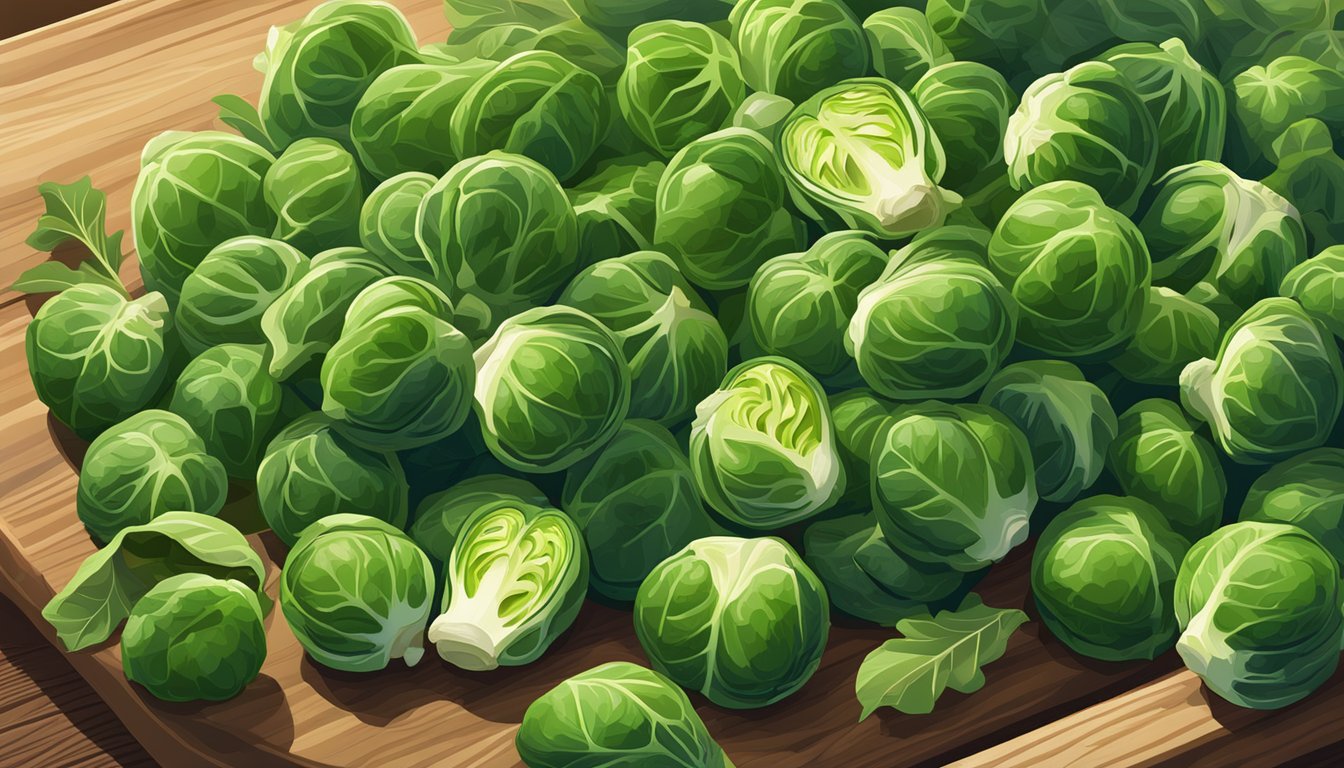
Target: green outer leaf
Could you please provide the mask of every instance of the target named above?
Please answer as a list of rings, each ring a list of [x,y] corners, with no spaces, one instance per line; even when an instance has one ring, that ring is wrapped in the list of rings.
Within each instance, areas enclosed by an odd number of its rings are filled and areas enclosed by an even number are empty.
[[[889,640],[866,657],[859,670],[856,682],[856,694],[863,709],[860,720],[865,719],[880,706],[890,706],[906,714],[926,714],[932,711],[935,701],[947,687],[962,693],[971,693],[983,686],[985,679],[980,667],[1001,657],[1013,632],[1029,619],[1018,609],[999,609],[983,605],[978,595],[971,594],[956,611],[944,611],[933,617],[903,619],[895,627],[906,637]]]
[[[266,572],[260,558],[240,532],[218,518],[191,512],[168,512],[143,525],[129,527],[119,532],[107,546],[85,559],[67,586],[52,598],[42,612],[68,651],[77,651],[106,640],[130,611],[135,602],[161,580],[177,573],[197,572],[240,581],[256,592],[264,613],[271,605],[263,590]]]
[[[11,288],[16,291],[33,292],[56,292],[72,285],[88,283],[101,283],[116,289],[126,295],[117,273],[123,258],[121,247],[123,232],[106,233],[106,194],[92,186],[91,177],[86,177],[67,185],[50,182],[40,184],[38,191],[45,204],[45,213],[39,218],[36,229],[25,241],[28,245],[46,253],[71,240],[78,241],[89,249],[93,259],[84,261],[74,269],[58,262],[44,263],[24,272]]]

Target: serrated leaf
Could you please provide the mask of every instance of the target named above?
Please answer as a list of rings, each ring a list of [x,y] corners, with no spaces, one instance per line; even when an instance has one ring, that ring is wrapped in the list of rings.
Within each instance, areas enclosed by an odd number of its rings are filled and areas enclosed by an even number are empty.
[[[241,136],[273,153],[277,152],[276,144],[268,134],[256,107],[241,97],[233,94],[222,94],[211,100],[220,108],[219,117],[221,122],[237,131]]]
[[[57,293],[73,286],[93,283],[113,286],[119,289],[123,288],[118,281],[112,280],[88,263],[81,263],[75,270],[60,262],[47,261],[27,270],[11,285],[11,290],[28,294]]]
[[[107,201],[103,192],[93,187],[91,179],[86,177],[67,185],[50,182],[41,184],[38,190],[47,210],[39,219],[35,230],[27,239],[27,244],[41,251],[50,252],[65,243],[73,240],[82,243],[92,255],[75,269],[54,263],[40,265],[24,273],[14,285],[14,289],[29,292],[46,292],[63,289],[74,284],[97,282],[113,286],[125,293],[117,274],[123,258],[121,247],[123,232],[106,233]]]
[[[861,721],[879,707],[888,706],[906,714],[928,714],[945,689],[950,688],[961,693],[973,693],[986,683],[981,667],[1001,657],[1013,632],[1028,620],[1026,614],[1017,609],[1001,609],[985,606],[977,595],[971,593],[956,611],[943,611],[933,618],[927,615],[900,620],[895,628],[905,636],[886,642],[867,656],[860,667],[856,682],[856,695],[862,707]]]

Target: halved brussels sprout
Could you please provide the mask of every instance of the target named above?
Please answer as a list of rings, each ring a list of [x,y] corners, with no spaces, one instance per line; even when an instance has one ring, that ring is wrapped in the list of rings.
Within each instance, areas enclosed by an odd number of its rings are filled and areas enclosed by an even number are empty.
[[[953,57],[940,37],[933,31],[925,14],[915,7],[894,7],[880,10],[866,17],[862,23],[873,57],[873,65],[878,74],[907,90],[912,89],[920,78],[931,69],[953,61]]]
[[[733,43],[740,54],[745,81],[753,90],[779,95],[796,102],[842,80],[866,75],[870,65],[868,40],[853,13],[840,0],[739,0],[729,16]]]
[[[901,410],[895,423],[880,436],[872,452],[873,500],[879,524],[889,543],[913,559],[966,572],[976,571],[996,562],[1028,537],[1029,519],[1038,499],[1030,450],[1026,437],[1012,422],[993,408],[979,405],[949,405],[933,401]]]
[[[636,634],[655,669],[687,688],[699,691],[717,705],[735,709],[760,708],[776,702],[799,690],[818,668],[830,629],[829,602],[821,582],[786,542],[774,537],[746,539],[725,536],[699,539],[657,566],[642,584],[636,598],[634,618]]]
[[[1024,191],[1052,182],[1067,180],[1084,183],[1094,188],[1107,205],[1126,214],[1134,212],[1154,173],[1158,144],[1157,128],[1151,115],[1130,81],[1115,66],[1099,61],[1087,61],[1063,72],[1042,76],[1027,89],[1018,108],[1008,122],[1004,139],[1004,152],[1013,186]]]
[[[273,236],[306,253],[316,253],[334,248],[359,245],[358,222],[364,196],[360,168],[354,156],[335,141],[327,139],[302,139],[289,146],[268,170],[264,182],[265,199],[276,214],[277,222]]]
[[[746,95],[737,53],[725,37],[701,23],[660,20],[641,25],[630,34],[626,65],[617,87],[620,111],[629,127],[644,143],[665,158],[670,158],[692,141],[724,127]]]
[[[761,135],[747,129],[730,128],[699,138],[687,145],[672,159],[660,180],[656,200],[655,246],[669,255],[689,280],[710,290],[724,290],[746,285],[759,266],[773,256],[802,249],[805,243],[805,226],[785,208],[786,188],[773,149]]]
[[[1144,238],[1129,219],[1106,205],[1094,189],[1076,181],[1060,181],[1033,188],[1013,204],[999,223],[988,245],[989,266],[1011,291],[1021,308],[1020,342],[1046,353],[1071,358],[1087,358],[1116,353],[1137,331],[1149,289],[1152,266]]]
[[[697,403],[716,388],[727,369],[728,343],[717,319],[667,256],[653,251],[642,251],[596,263],[582,272],[568,285],[558,302],[585,311],[612,331],[620,342],[631,372],[630,416],[652,419],[668,426],[680,424],[691,415]]]
[[[444,140],[444,129],[469,88],[494,68],[492,63],[477,58],[447,66],[437,65],[404,65],[387,70],[377,77],[360,98],[351,119],[351,140],[364,168],[377,179],[385,180],[406,172],[420,172],[440,176],[460,159],[449,142]]]
[[[1000,72],[978,62],[951,62],[929,68],[912,86],[911,94],[941,143],[946,159],[943,184],[961,191],[989,170],[1003,174],[1003,138],[1008,120],[1019,100]]]
[[[75,507],[77,515],[99,546],[107,543],[124,527],[144,524],[167,512],[194,512],[214,516],[223,506],[227,492],[227,474],[222,463],[207,452],[206,444],[185,420],[173,413],[151,409],[135,414],[99,435],[89,446],[79,475]]]
[[[939,187],[946,166],[943,148],[931,125],[907,93],[888,81],[876,77],[849,80],[822,91],[798,105],[785,122],[776,139],[777,151],[796,206],[828,228],[861,229],[883,239],[895,239],[941,224],[948,213],[960,203],[960,196]]]
[[[690,456],[699,490],[714,510],[732,522],[754,529],[769,530],[805,519],[831,506],[844,491],[846,479],[837,448],[827,400],[821,385],[805,370],[786,358],[764,357],[747,361],[728,372],[720,388],[698,405],[690,437]]]
[[[561,506],[582,530],[591,561],[589,585],[593,591],[615,601],[633,601],[639,586],[656,565],[691,542],[717,530],[703,507],[688,460],[670,432],[656,423],[633,418],[625,422],[612,440],[597,453],[569,468],[566,473]]]
[[[861,292],[878,279],[887,263],[888,255],[862,232],[841,231],[826,234],[815,242],[806,252],[775,257],[764,264],[752,278],[749,289],[747,313],[754,339],[764,352],[792,359],[822,378],[838,375],[851,366],[852,361],[845,351],[845,333],[858,306]]]
[[[409,172],[389,178],[370,193],[361,209],[359,221],[360,241],[364,248],[399,274],[429,278],[433,277],[433,271],[417,240],[417,218],[421,203],[438,180],[427,173]]]
[[[1340,607],[1340,565],[1311,535],[1294,526],[1274,523],[1240,522],[1223,527],[1195,544],[1182,562],[1174,592],[1175,614],[1182,632],[1176,648],[1184,662],[1213,692],[1236,705],[1258,709],[1277,709],[1293,703],[1312,693],[1332,675],[1338,665],[1344,620]]]
[[[1032,456],[1037,490],[1043,500],[1054,502],[1071,502],[1095,483],[1104,468],[1106,456],[1117,433],[1117,420],[1114,410],[1102,390],[1087,380],[1077,367],[1065,361],[1037,360],[1017,363],[1004,368],[989,381],[979,399],[980,403],[995,408],[1015,424],[1026,435]]]
[[[599,165],[592,175],[565,190],[576,214],[579,242],[579,263],[585,266],[650,248],[654,234],[656,195],[658,183],[667,165],[649,155],[619,158]]]
[[[1314,320],[1292,299],[1270,298],[1253,305],[1227,332],[1215,359],[1203,358],[1187,365],[1180,377],[1182,405],[1209,424],[1222,450],[1236,462],[1246,464],[1269,463],[1326,443],[1344,405],[1344,373],[1338,344],[1321,323]]]
[[[570,178],[589,160],[606,131],[606,96],[601,81],[593,74],[551,51],[536,50],[519,53],[497,64],[491,71],[476,79],[451,115],[450,132],[453,149],[458,156],[468,158],[498,150],[531,158],[554,174],[561,182]]]
[[[1117,438],[1111,443],[1107,466],[1126,494],[1147,502],[1160,510],[1175,531],[1193,541],[1210,533],[1221,524],[1227,491],[1227,481],[1220,461],[1212,445],[1195,430],[1179,406],[1168,400],[1155,398],[1139,402],[1119,417]]]
[[[1202,160],[1215,161],[1221,158],[1227,129],[1227,105],[1223,88],[1215,76],[1194,59],[1180,39],[1172,38],[1155,45],[1151,42],[1136,42],[1117,46],[1102,54],[1100,60],[1112,65],[1127,79],[1146,106],[1156,125],[1158,147],[1153,178],[1159,178],[1171,168]],[[1121,4],[1113,0],[1103,7],[1116,8]],[[1162,4],[1180,9],[1180,2]]]
[[[1295,299],[1311,315],[1331,330],[1339,339],[1344,340],[1344,243],[1326,249],[1316,256],[1305,261],[1292,269],[1285,277],[1280,287],[1280,295]]]
[[[276,158],[265,149],[239,136],[215,131],[207,131],[174,138],[145,157],[132,198],[133,237],[146,287],[165,295],[174,304],[184,280],[215,246],[238,235],[271,236],[278,220],[264,197],[263,180]]]
[[[257,676],[267,654],[263,611],[256,594],[241,582],[198,573],[182,573],[159,582],[133,605],[120,640],[123,671],[127,679],[145,687],[155,697],[166,702],[223,701],[238,695]]]
[[[1152,204],[1138,224],[1153,259],[1153,283],[1185,293],[1202,280],[1242,308],[1273,295],[1288,272],[1306,257],[1305,233],[1298,212],[1281,196],[1260,182],[1244,180],[1222,164],[1202,161],[1175,168],[1160,181]]]
[[[452,304],[436,287],[417,278],[398,276],[381,279],[362,291],[349,305],[340,337],[322,361],[323,413],[336,421],[340,430],[357,443],[380,450],[404,450],[432,443],[458,430],[469,412],[475,377],[472,344],[451,324]]]
[[[504,318],[549,299],[574,275],[578,260],[578,233],[574,211],[553,173],[528,157],[500,152],[492,152],[457,163],[424,197],[417,219],[417,239],[437,278],[456,305],[459,329],[475,340],[488,336]]]
[[[358,514],[338,514],[318,521],[308,528],[286,558],[280,580],[280,604],[287,623],[309,656],[324,667],[351,672],[381,671],[397,658],[414,667],[423,656],[425,625],[430,615],[434,593],[434,576],[430,560],[404,533],[380,520]]]
[[[156,291],[129,301],[122,292],[108,285],[86,284],[69,287],[42,305],[27,328],[25,345],[28,370],[37,396],[56,418],[87,440],[156,401],[169,378],[173,348],[170,334],[172,319],[166,298]]]
[[[284,543],[293,546],[308,527],[317,521],[353,510],[388,523],[399,529],[405,526],[408,513],[406,479],[396,455],[366,450],[354,444],[337,432],[331,420],[320,413],[311,413],[297,419],[279,432],[267,448],[257,473],[257,497],[260,510],[276,536]]]
[[[1032,565],[1032,592],[1043,621],[1054,635],[1077,653],[1109,662],[1155,658],[1175,644],[1178,630],[1172,611],[1172,593],[1180,564],[1190,544],[1172,530],[1158,510],[1140,499],[1102,495],[1081,500],[1050,521],[1036,545]]]
[[[1237,520],[1293,524],[1311,534],[1340,562],[1344,562],[1344,448],[1320,448],[1297,455],[1275,465],[1251,485]]]
[[[422,500],[416,510],[409,532],[412,538],[442,570],[449,562],[452,550],[464,524],[481,507],[502,499],[539,507],[551,506],[547,497],[529,481],[501,474],[485,474],[467,478],[443,491],[431,495]]]
[[[1185,296],[1165,287],[1155,287],[1150,289],[1134,336],[1121,352],[1108,362],[1131,382],[1170,386],[1176,384],[1184,367],[1194,360],[1215,355],[1222,335],[1220,321],[1214,311]]]
[[[619,340],[600,322],[584,312],[564,306],[529,309],[505,321],[475,355],[477,380],[474,397],[483,435],[491,453],[505,465],[521,471],[546,473],[562,470],[596,451],[614,435],[629,411],[631,375]]]
[[[983,231],[959,227],[945,227],[922,234],[891,258],[880,278],[861,292],[843,344],[852,356],[865,382],[880,394],[898,400],[965,397],[984,386],[1013,347],[1018,321],[1017,302],[984,263],[984,249],[987,236]]]
[[[288,243],[263,237],[246,236],[227,240],[211,250],[184,282],[173,316],[176,329],[185,349],[192,354],[199,354],[214,346],[227,343],[263,344],[267,341],[262,329],[262,318],[266,310],[308,271],[309,259]]]
[[[471,671],[487,671],[502,666],[520,666],[536,660],[575,620],[588,584],[588,557],[580,531],[560,510],[533,506],[506,498],[483,504],[463,525],[451,553],[440,614],[431,622],[427,635],[443,659],[456,666]]]
[[[167,409],[187,422],[203,441],[207,452],[221,462],[230,477],[246,482],[253,482],[265,448],[283,423],[288,399],[281,384],[270,375],[266,368],[264,347],[233,344],[224,344],[207,350],[188,363],[179,376]]]

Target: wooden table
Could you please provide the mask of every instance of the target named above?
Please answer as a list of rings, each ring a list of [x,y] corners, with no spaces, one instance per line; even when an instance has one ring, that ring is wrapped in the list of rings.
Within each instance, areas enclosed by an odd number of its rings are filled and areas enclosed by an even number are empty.
[[[1343,717],[1341,680],[1298,707],[1270,715],[1229,708],[1209,698],[1171,653],[1150,664],[1104,664],[1077,658],[1032,622],[1014,637],[1004,658],[988,668],[986,688],[970,697],[947,693],[932,716],[909,718],[886,710],[860,724],[852,684],[860,658],[892,633],[843,621],[835,630],[821,669],[800,694],[766,710],[726,713],[695,697],[698,710],[739,767],[942,765],[963,758],[967,765],[1274,765],[1333,756]],[[511,736],[527,703],[560,679],[605,660],[643,660],[625,612],[589,604],[574,627],[540,662],[526,668],[474,675],[452,671],[431,656],[420,667],[364,676],[333,674],[306,660],[276,612],[267,617],[269,655],[261,677],[236,700],[222,704],[169,706],[153,701],[122,677],[115,643],[64,657],[152,756],[167,765],[515,765]],[[141,145],[160,130],[215,127],[211,96],[225,91],[254,97],[261,79],[249,66],[269,27],[302,16],[311,0],[124,0],[109,7],[0,44],[0,285],[43,257],[22,244],[41,208],[34,189],[41,180],[71,181],[87,173],[108,195],[112,228],[128,228],[128,207]],[[35,402],[24,361],[22,335],[37,301],[0,294],[0,441],[0,586],[43,637],[53,636],[37,611],[93,548],[73,515],[74,484],[83,447]],[[20,735],[0,745],[0,765],[27,765],[57,753],[43,744],[64,744],[59,717],[22,731],[29,719],[4,730]],[[995,568],[979,590],[989,605],[1030,607],[1025,578],[1028,553],[1023,549]],[[440,0],[397,0],[425,42],[446,34]],[[101,713],[83,732],[116,733],[94,743],[112,755],[139,760]],[[90,699],[47,694],[70,722]],[[269,561],[281,551],[270,536],[251,539]],[[132,260],[123,274],[132,288],[140,285]]]

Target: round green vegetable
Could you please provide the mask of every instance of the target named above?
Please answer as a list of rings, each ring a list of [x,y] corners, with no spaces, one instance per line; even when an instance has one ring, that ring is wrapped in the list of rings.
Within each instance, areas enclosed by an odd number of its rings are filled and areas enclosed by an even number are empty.
[[[913,7],[894,7],[879,10],[865,18],[862,23],[873,57],[873,65],[878,74],[907,90],[912,89],[922,76],[931,69],[953,61],[953,57],[942,40],[933,30],[923,12]]]
[[[1299,454],[1274,466],[1251,485],[1240,511],[1239,520],[1292,524],[1311,534],[1339,561],[1344,562],[1344,448],[1320,448]]]
[[[185,420],[203,441],[207,452],[220,461],[230,477],[246,482],[254,482],[264,449],[284,422],[287,398],[281,385],[266,370],[264,347],[233,344],[225,344],[208,349],[190,362],[179,376],[167,409]]]
[[[213,346],[230,343],[254,345],[267,342],[262,327],[262,318],[266,310],[309,270],[309,258],[287,243],[263,237],[245,236],[228,240],[213,248],[185,280],[173,316],[174,325],[186,351],[198,355]]]
[[[268,169],[264,182],[265,199],[275,212],[277,221],[273,236],[290,244],[302,252],[314,254],[334,248],[359,245],[358,223],[364,196],[360,167],[355,157],[340,144],[330,139],[301,139],[288,147]]]
[[[417,172],[408,172],[389,178],[373,190],[365,200],[360,212],[359,225],[360,244],[372,254],[400,274],[418,277],[432,278],[432,270],[417,240],[417,219],[421,203],[438,180],[429,174]]]
[[[1147,384],[1170,386],[1177,383],[1181,372],[1191,361],[1215,355],[1222,335],[1219,318],[1215,312],[1186,296],[1164,287],[1152,287],[1149,292],[1134,336],[1120,353],[1108,362],[1130,381]]]
[[[1280,295],[1294,299],[1316,319],[1320,321],[1340,339],[1344,339],[1344,244],[1327,248],[1315,257],[1308,259],[1292,269],[1284,278],[1280,287]]]
[[[1003,172],[1003,138],[1009,118],[1017,104],[1019,98],[999,72],[983,64],[968,61],[954,62],[949,60],[931,68],[910,85],[910,93],[940,141],[947,160],[943,182],[946,186],[960,190],[965,189],[988,169]]]
[[[426,497],[417,507],[409,533],[418,546],[441,567],[448,565],[453,547],[464,524],[480,508],[501,499],[543,508],[550,505],[546,495],[527,480],[499,474],[484,474],[465,479],[445,490]]]
[[[741,55],[744,78],[753,90],[779,95],[796,102],[842,80],[867,74],[870,62],[868,40],[853,13],[840,0],[739,0],[729,16],[734,45]]]

